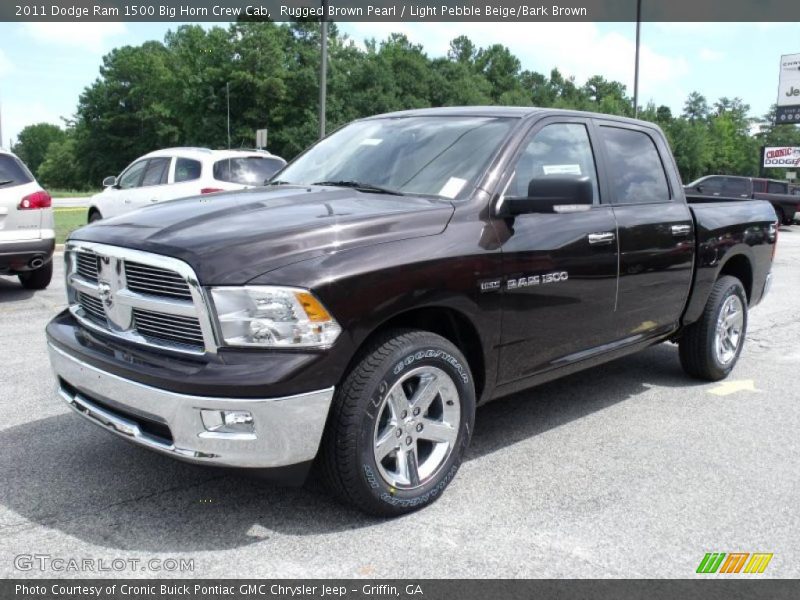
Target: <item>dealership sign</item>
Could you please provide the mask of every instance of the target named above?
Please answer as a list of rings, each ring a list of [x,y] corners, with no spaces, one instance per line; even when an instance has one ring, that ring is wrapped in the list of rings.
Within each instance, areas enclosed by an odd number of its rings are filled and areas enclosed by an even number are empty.
[[[800,147],[765,147],[763,165],[765,167],[780,168],[800,166]]]
[[[800,53],[781,56],[780,66],[779,85],[776,118],[776,124],[789,124],[800,123]]]

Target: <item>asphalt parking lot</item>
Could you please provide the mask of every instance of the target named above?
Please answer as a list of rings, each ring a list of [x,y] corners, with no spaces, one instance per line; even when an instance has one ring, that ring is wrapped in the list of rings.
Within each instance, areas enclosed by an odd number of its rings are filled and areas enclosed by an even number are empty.
[[[28,293],[12,278],[0,278],[0,573],[4,577],[150,576],[241,577],[691,577],[706,552],[774,552],[764,577],[800,577],[800,226],[781,227],[771,295],[751,313],[747,344],[731,379],[714,385],[692,381],[681,372],[675,345],[666,344],[492,404],[478,411],[474,440],[467,459],[447,493],[429,509],[395,520],[374,520],[338,504],[318,489],[284,489],[254,479],[180,463],[122,442],[72,414],[55,395],[43,334],[46,321],[65,305],[60,264],[49,290]],[[15,568],[15,556],[35,554],[107,562],[117,559],[193,559],[192,572],[142,570],[144,565],[99,573]]]

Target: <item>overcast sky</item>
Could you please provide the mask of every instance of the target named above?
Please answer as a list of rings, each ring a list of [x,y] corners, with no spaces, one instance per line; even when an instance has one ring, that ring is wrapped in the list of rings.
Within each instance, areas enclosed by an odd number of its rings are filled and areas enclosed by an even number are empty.
[[[651,99],[680,113],[685,97],[695,89],[712,101],[722,96],[740,97],[750,105],[753,116],[762,116],[776,100],[780,54],[800,53],[800,23],[645,23],[642,27],[642,46],[640,96],[642,105]],[[153,39],[162,40],[166,31],[177,25],[161,23],[0,23],[0,105],[2,109],[2,147],[26,125],[43,121],[57,123],[73,114],[81,91],[97,77],[102,56],[115,46],[140,43]],[[632,94],[635,28],[634,23],[339,23],[339,28],[361,44],[365,37],[385,38],[391,32],[404,32],[413,42],[422,44],[430,56],[444,55],[451,39],[465,33],[480,47],[502,42],[521,60],[523,68],[547,73],[555,66],[581,83],[594,74],[625,83]]]

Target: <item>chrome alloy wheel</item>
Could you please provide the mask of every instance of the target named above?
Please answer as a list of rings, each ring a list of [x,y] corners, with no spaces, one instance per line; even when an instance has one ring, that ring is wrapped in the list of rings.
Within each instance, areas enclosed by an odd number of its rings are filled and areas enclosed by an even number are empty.
[[[742,341],[744,321],[744,306],[738,295],[731,295],[724,303],[721,309],[717,320],[715,338],[715,346],[716,357],[720,364],[724,366],[729,364],[735,358]]]
[[[456,444],[461,418],[461,404],[456,385],[449,375],[439,368],[423,365],[406,373],[395,383],[386,395],[378,413],[374,434],[374,458],[383,479],[390,485],[399,489],[411,489],[419,487],[434,477],[450,456]]]

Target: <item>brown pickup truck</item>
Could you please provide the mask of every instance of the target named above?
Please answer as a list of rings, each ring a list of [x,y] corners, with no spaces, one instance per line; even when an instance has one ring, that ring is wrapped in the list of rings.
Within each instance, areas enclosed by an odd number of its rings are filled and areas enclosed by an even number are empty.
[[[685,186],[686,194],[692,196],[705,196],[721,200],[727,198],[736,200],[747,199],[767,200],[772,204],[781,223],[785,225],[791,225],[795,218],[795,213],[800,211],[800,197],[795,185],[790,189],[789,183],[780,180],[723,175],[710,175],[699,179]]]

